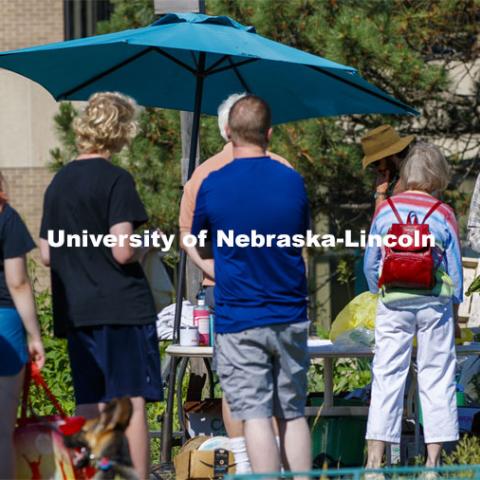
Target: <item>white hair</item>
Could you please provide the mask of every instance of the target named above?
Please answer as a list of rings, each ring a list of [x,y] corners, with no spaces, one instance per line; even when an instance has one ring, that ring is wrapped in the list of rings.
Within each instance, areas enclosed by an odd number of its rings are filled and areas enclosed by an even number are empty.
[[[230,141],[226,132],[230,110],[237,101],[246,96],[246,93],[236,93],[229,96],[219,105],[218,110],[218,125],[221,135],[226,142]]]
[[[450,168],[448,163],[441,151],[437,146],[423,142],[417,142],[410,150],[401,168],[400,176],[403,183],[407,189],[419,190],[429,192],[440,192],[446,189],[448,185],[450,176]]]

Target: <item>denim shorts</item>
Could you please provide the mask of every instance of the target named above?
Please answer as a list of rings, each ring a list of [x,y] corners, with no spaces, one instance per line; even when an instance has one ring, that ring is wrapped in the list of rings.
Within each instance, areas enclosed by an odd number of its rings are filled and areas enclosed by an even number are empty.
[[[15,308],[0,308],[0,376],[12,376],[18,374],[27,362],[29,357],[28,353],[25,330],[20,316]]]
[[[71,365],[75,396],[77,404],[88,404],[106,402],[119,397],[141,397],[148,401],[163,401],[163,387],[161,375],[160,360],[158,341],[155,323],[144,325],[135,326],[125,325],[108,325],[76,328],[69,331],[67,335],[68,348]]]

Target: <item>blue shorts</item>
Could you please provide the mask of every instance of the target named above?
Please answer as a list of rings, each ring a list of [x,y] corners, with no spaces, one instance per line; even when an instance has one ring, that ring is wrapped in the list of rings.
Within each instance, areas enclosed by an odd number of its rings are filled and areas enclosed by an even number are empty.
[[[107,402],[114,398],[123,397],[142,397],[147,401],[163,401],[163,390],[156,325],[152,323],[147,325],[133,326],[108,325],[76,328],[71,330],[67,335],[68,349],[71,365],[75,396],[77,405]]]
[[[20,316],[15,308],[0,308],[0,376],[12,376],[18,374],[27,362],[29,357],[28,353],[25,330]]]

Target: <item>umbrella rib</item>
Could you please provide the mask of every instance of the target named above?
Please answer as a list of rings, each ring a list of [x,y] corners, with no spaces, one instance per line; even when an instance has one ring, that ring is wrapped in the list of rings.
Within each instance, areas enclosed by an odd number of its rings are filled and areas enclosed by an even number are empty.
[[[198,63],[196,57],[195,58],[195,54],[191,49],[190,52],[193,62],[195,66],[195,69],[198,70]]]
[[[249,58],[249,59],[235,63],[237,64],[232,63],[228,66],[223,67],[209,72],[209,75],[213,74],[220,73],[227,70],[245,65],[259,60],[259,58]]]
[[[160,48],[158,47],[154,47],[154,51],[158,53],[167,58],[178,65],[187,70],[194,75],[198,75],[197,74],[196,70],[190,67],[190,66],[183,62],[177,59]]]
[[[242,85],[246,92],[250,93],[252,92],[245,80],[238,70],[237,65],[234,64],[230,56],[229,56],[228,60],[235,74]]]
[[[384,97],[384,96],[376,92],[374,92],[362,86],[349,81],[347,79],[340,77],[329,71],[323,69],[319,67],[308,65],[308,67],[318,72],[335,79],[348,85],[358,89],[370,95],[374,96],[403,109],[404,110],[412,110],[414,111],[409,113],[415,112],[415,114],[419,114],[415,110],[399,101],[393,98],[392,99]]]
[[[127,59],[100,73],[92,77],[78,85],[54,97],[57,101],[64,99],[80,90],[85,87],[104,77],[117,70],[141,57],[151,51],[154,47],[149,47]]]
[[[226,60],[232,57],[229,56],[231,55],[225,55],[211,65],[205,72],[207,75],[216,67],[222,63]]]

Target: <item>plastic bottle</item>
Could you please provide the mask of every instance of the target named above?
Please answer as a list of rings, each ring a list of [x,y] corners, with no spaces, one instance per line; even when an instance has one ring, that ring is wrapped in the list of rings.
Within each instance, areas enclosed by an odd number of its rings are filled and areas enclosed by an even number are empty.
[[[193,310],[193,324],[198,327],[199,339],[199,345],[206,346],[210,345],[210,319],[209,321],[210,312],[208,307],[205,303],[205,293],[202,288],[197,296],[197,304]]]

